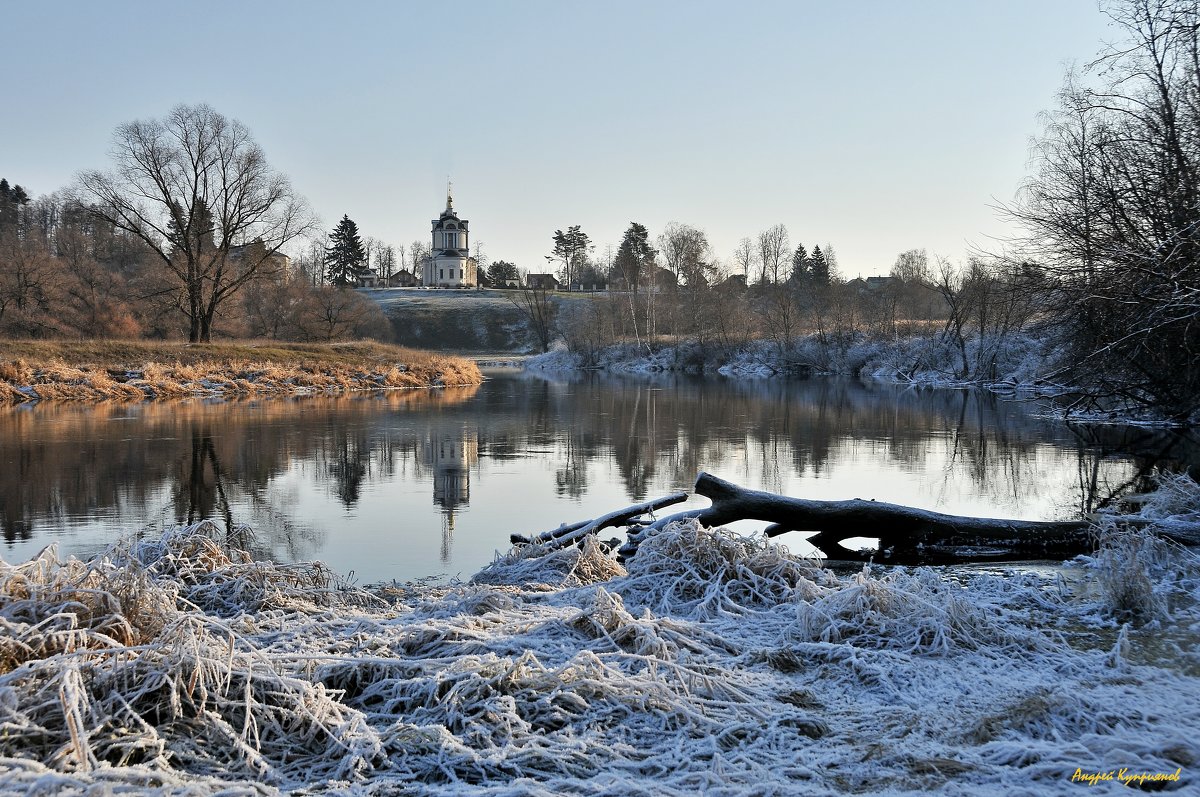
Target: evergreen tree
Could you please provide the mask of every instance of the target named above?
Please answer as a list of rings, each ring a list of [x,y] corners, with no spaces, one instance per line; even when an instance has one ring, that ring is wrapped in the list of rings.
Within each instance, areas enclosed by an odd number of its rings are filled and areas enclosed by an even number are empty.
[[[582,232],[580,225],[573,225],[565,233],[561,230],[556,230],[553,236],[554,246],[552,253],[546,259],[552,262],[560,262],[562,266],[558,273],[561,282],[569,287],[578,280],[579,274],[587,260],[587,253],[593,248],[588,235]]]
[[[19,218],[21,207],[29,203],[30,199],[25,189],[18,185],[11,186],[6,179],[0,177],[0,226],[15,225]]]
[[[215,222],[212,213],[203,199],[196,199],[189,215],[178,202],[172,203],[172,213],[168,223],[169,237],[173,257],[183,251],[190,251],[199,256],[211,258],[215,255],[217,247]]]
[[[357,225],[345,214],[329,236],[329,245],[326,251],[326,272],[328,281],[335,286],[351,286],[355,284],[357,270],[364,262],[366,256]]]
[[[814,246],[810,269],[812,282],[816,285],[821,286],[828,286],[830,283],[830,266],[824,254],[819,246]]]
[[[647,228],[636,222],[632,222],[625,233],[615,258],[613,268],[614,276],[624,281],[636,294],[639,284],[649,276],[654,265],[656,250],[649,244]]]
[[[519,274],[517,266],[506,261],[500,260],[492,263],[487,272],[487,277],[490,283],[494,287],[506,287],[509,280],[519,280]]]
[[[811,262],[803,244],[799,244],[793,254],[790,281],[798,285],[806,284],[811,278]]]

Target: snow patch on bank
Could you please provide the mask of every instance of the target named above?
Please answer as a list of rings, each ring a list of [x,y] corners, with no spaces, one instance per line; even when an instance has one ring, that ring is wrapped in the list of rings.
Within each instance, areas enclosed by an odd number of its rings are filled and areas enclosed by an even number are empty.
[[[971,338],[962,349],[941,335],[882,340],[860,335],[828,337],[808,336],[784,344],[760,339],[737,346],[721,346],[687,342],[654,348],[622,343],[582,355],[562,348],[528,359],[527,369],[548,372],[590,369],[632,373],[662,372],[715,373],[733,377],[765,378],[783,374],[845,375],[899,383],[934,386],[984,385],[1013,389],[1043,387],[1056,366],[1056,353],[1048,344],[1031,336],[1012,334],[1001,337]]]
[[[624,568],[595,542],[558,551],[529,546],[504,553],[469,584],[362,591],[316,564],[284,566],[252,561],[209,521],[175,531],[157,541],[116,548],[90,562],[60,561],[51,548],[29,564],[0,564],[0,792],[82,794],[107,788],[162,794],[304,790],[308,793],[679,795],[1004,793],[1077,794],[1076,772],[1180,773],[1180,787],[1200,786],[1200,555],[1133,531],[1051,574],[1006,568],[865,569],[841,577],[760,537],[746,537],[686,521],[654,533]],[[1180,484],[1176,496],[1142,512],[1174,517],[1198,510],[1195,493]],[[1115,602],[1113,585],[1149,580],[1153,600]],[[1130,540],[1147,554],[1130,556]]]

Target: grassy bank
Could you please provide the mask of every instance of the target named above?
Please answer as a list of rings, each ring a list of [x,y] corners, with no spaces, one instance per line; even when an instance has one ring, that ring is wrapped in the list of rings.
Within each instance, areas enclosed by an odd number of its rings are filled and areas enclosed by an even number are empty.
[[[202,344],[155,341],[48,341],[0,340],[0,404],[39,400],[137,400],[203,395],[285,394],[475,384],[483,380],[477,366],[470,360],[371,342],[323,344],[299,344],[270,341],[237,341]]]

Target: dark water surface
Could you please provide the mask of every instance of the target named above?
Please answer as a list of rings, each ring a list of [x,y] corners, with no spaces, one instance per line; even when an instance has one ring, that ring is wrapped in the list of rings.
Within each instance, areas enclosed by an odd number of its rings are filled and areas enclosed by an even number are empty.
[[[209,517],[255,528],[257,555],[284,561],[319,559],[363,582],[440,575],[468,577],[507,545],[508,533],[541,531],[676,490],[689,490],[700,468],[747,486],[811,498],[873,498],[958,513],[1045,519],[1075,516],[1147,468],[1156,454],[1184,461],[1196,458],[1192,443],[1160,433],[1119,427],[1080,429],[1032,415],[1028,405],[972,391],[918,390],[848,381],[813,380],[740,383],[716,379],[592,377],[557,381],[511,372],[493,372],[484,386],[339,397],[101,405],[43,404],[0,410],[0,559],[22,562],[53,541],[63,554],[91,555],[128,533],[153,533],[168,525]]]

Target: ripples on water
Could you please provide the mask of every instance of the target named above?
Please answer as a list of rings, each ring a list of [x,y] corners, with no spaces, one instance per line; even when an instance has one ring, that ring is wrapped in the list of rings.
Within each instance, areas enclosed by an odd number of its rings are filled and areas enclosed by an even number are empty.
[[[467,577],[492,558],[511,532],[539,531],[690,486],[701,468],[746,486],[812,498],[872,498],[965,514],[1050,518],[1076,516],[1141,474],[1157,459],[1198,462],[1195,442],[1158,432],[1116,427],[1082,429],[1033,415],[1028,405],[973,391],[924,391],[844,380],[737,382],[715,379],[590,377],[556,380],[510,372],[494,372],[484,386],[335,397],[101,405],[48,404],[0,410],[0,558],[21,562],[56,540],[63,552],[89,556],[124,535],[209,517],[256,529],[256,554],[284,561],[319,559],[366,582],[439,575]]]

